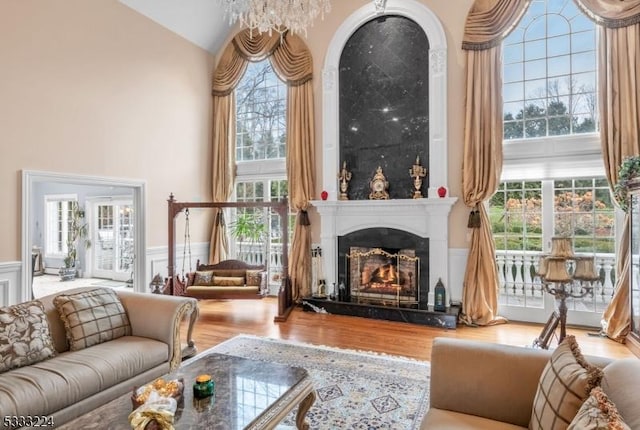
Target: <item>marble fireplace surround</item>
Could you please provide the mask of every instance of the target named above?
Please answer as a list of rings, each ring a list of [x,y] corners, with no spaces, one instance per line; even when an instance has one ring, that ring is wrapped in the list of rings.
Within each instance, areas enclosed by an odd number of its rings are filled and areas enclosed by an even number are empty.
[[[429,188],[422,191],[428,198],[418,199],[364,200],[338,201],[338,184],[337,177],[340,166],[339,153],[340,138],[339,129],[339,64],[342,50],[352,34],[365,23],[379,16],[372,2],[364,5],[347,18],[337,30],[329,45],[323,68],[323,144],[322,148],[323,166],[322,190],[328,191],[328,200],[310,202],[318,210],[321,220],[320,245],[323,252],[324,275],[329,285],[338,281],[338,237],[364,228],[391,228],[406,231],[429,240],[429,303],[433,304],[432,290],[440,278],[447,289],[447,296],[451,297],[449,278],[449,251],[448,247],[449,213],[457,198],[453,197],[438,198],[437,193],[438,186],[448,187],[447,125],[447,46],[444,28],[436,15],[425,5],[415,0],[387,0],[385,14],[408,17],[422,28],[429,41],[429,141],[424,144],[428,146],[429,162],[428,168]]]
[[[311,201],[312,205],[316,208],[321,218],[321,246],[323,253],[324,274],[328,285],[338,282],[338,237],[367,228],[390,228],[408,232],[429,240],[429,290],[428,303],[433,305],[433,288],[440,278],[447,289],[447,297],[451,297],[449,282],[448,236],[449,212],[458,199],[454,197],[436,198],[383,200],[326,201]]]

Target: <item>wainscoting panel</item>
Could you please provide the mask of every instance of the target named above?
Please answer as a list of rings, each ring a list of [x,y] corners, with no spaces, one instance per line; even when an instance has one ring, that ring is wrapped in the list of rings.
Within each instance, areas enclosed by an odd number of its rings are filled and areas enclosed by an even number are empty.
[[[183,262],[184,260],[184,269],[185,273],[196,270],[196,266],[198,259],[202,263],[208,262],[209,254],[209,242],[191,244],[191,259],[187,250],[186,257],[184,253],[184,246],[180,245],[176,246],[176,261],[174,270],[176,274],[182,274]],[[168,276],[168,246],[155,247],[147,248],[147,265],[145,286],[148,286],[155,275],[159,274],[164,278]]]
[[[21,272],[22,264],[18,260],[13,262],[0,262],[0,306],[7,306],[24,301],[21,285]]]

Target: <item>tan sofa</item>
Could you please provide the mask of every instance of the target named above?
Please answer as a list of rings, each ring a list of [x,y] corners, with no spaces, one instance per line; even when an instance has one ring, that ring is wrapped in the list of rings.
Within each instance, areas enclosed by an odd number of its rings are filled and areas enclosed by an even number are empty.
[[[503,430],[528,428],[540,376],[553,351],[446,338],[435,338],[433,344],[431,362],[430,409],[424,419],[421,428],[450,430],[480,429]],[[633,430],[640,429],[640,410],[637,406],[638,390],[640,386],[640,360],[634,358],[612,361],[604,358],[586,357],[589,362],[603,368],[602,388],[613,402],[629,427]]]
[[[50,416],[56,426],[82,415],[111,400],[178,367],[182,358],[180,335],[180,323],[186,314],[197,315],[197,301],[189,298],[137,293],[115,290],[127,314],[131,327],[131,334],[75,351],[70,351],[63,323],[53,301],[56,294],[41,298],[56,352],[55,356],[31,365],[10,370],[0,374],[0,409],[2,417],[21,416]],[[74,293],[96,289],[87,287],[65,291],[65,293]],[[0,428],[12,428],[3,419]],[[193,347],[190,338],[194,317],[188,333],[189,344]]]

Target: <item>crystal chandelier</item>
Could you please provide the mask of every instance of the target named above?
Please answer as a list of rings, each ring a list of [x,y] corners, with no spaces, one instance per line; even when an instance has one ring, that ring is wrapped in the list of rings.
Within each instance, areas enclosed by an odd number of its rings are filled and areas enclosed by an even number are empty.
[[[230,26],[237,21],[253,31],[257,29],[260,33],[276,31],[281,34],[288,30],[292,33],[302,33],[307,34],[307,28],[319,14],[323,19],[325,13],[329,13],[331,9],[330,0],[223,0],[226,8],[225,12],[229,19]]]

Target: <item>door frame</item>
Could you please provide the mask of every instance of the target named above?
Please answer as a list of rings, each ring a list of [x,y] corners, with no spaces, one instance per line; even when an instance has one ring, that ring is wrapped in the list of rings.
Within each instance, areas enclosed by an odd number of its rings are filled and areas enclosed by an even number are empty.
[[[134,263],[135,274],[134,279],[134,291],[145,292],[146,272],[146,182],[142,180],[115,178],[64,173],[28,170],[22,170],[22,253],[21,287],[19,297],[19,301],[28,301],[32,298],[31,249],[32,239],[31,235],[30,222],[32,218],[32,201],[34,193],[34,184],[42,182],[64,183],[74,185],[129,187],[133,192],[133,205],[136,215],[134,224],[135,228],[134,236],[135,240],[134,247],[135,258]]]

